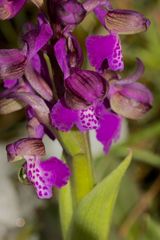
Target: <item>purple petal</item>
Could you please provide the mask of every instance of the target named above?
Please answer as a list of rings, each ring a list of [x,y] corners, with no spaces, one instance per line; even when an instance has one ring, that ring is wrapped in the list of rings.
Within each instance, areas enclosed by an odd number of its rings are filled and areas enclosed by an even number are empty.
[[[65,164],[60,160],[54,157],[52,157],[47,160],[43,162],[41,162],[40,167],[41,167],[43,171],[49,172],[52,171],[52,174],[51,174],[49,179],[50,183],[59,188],[67,184],[68,178],[69,178],[71,174],[69,169],[67,165]]]
[[[106,10],[103,6],[99,6],[94,9],[94,13],[95,13],[98,19],[103,26],[105,26],[105,18],[108,11],[107,12],[107,8]]]
[[[50,116],[52,125],[62,131],[69,131],[78,120],[78,111],[76,111],[66,107],[63,101],[58,101],[53,107],[51,111],[51,112]]]
[[[100,125],[96,132],[97,132],[97,139],[103,144],[105,153],[107,153],[108,152],[111,145],[113,141],[117,140],[117,139],[119,136],[121,124],[121,118],[117,115],[113,113],[109,112],[106,111],[105,115],[104,113],[101,119],[99,119],[99,125]]]
[[[41,124],[40,123],[37,119],[38,118],[34,117],[28,121],[27,125],[27,129],[29,137],[33,138],[37,138],[42,139],[44,135],[44,126]]]
[[[115,85],[116,83],[116,85],[120,85],[120,86],[133,83],[139,80],[143,74],[144,72],[144,66],[142,61],[138,58],[137,57],[136,62],[137,67],[135,71],[127,77],[122,79],[119,80],[121,81],[116,81]]]
[[[26,1],[27,0],[1,0],[0,3],[0,19],[2,20],[9,19],[15,16],[21,9]]]
[[[16,79],[7,79],[5,80],[4,81],[4,85],[3,83],[4,88],[10,89],[10,88],[14,87],[17,83],[18,80]]]
[[[38,158],[30,157],[31,158],[27,158],[27,176],[29,180],[34,186],[36,190],[37,194],[40,199],[48,199],[52,197],[52,187],[56,186],[56,187],[60,188],[66,184],[71,174],[69,169],[66,164],[63,163],[63,162],[56,158],[52,157],[49,159],[43,162],[41,162]]]
[[[35,114],[40,123],[47,125],[49,124],[49,114],[50,112],[48,107],[43,99],[36,95],[32,93],[20,92],[16,92],[14,93],[8,94],[7,98],[14,98],[19,100],[32,107]]]
[[[110,34],[112,35],[102,36],[89,36],[87,39],[86,44],[88,55],[89,60],[92,66],[93,66],[98,70],[105,70],[102,68],[107,68],[114,71],[119,71],[123,70],[124,66],[123,60],[122,57],[122,53],[120,41],[118,35]]]
[[[57,58],[58,64],[59,64],[64,75],[65,80],[70,74],[69,60],[67,55],[67,51],[66,40],[65,38],[61,38],[54,46],[54,50],[56,58]]]
[[[52,92],[50,88],[43,78],[42,78],[40,74],[32,68],[31,64],[28,64],[25,69],[25,74],[26,78],[32,87],[38,94],[42,96],[42,98],[48,101],[52,100],[53,96]]]
[[[27,59],[23,51],[16,49],[1,49],[0,52],[0,78],[3,79],[14,79],[18,78],[22,76],[24,71],[24,67],[26,63],[26,59]]]
[[[28,51],[28,59],[30,59],[37,54],[37,53],[43,46],[47,44],[48,40],[49,41],[53,34],[52,29],[50,25],[47,21],[43,15],[40,15],[38,19],[38,25],[36,28],[32,28],[32,30],[28,31],[23,37],[24,42],[27,43]]]

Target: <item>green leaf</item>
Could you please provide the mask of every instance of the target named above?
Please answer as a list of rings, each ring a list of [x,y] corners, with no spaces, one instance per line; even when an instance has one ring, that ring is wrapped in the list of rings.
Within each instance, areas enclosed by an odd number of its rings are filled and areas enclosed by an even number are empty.
[[[117,196],[122,178],[130,163],[132,156],[131,151],[123,162],[109,175],[92,190],[80,203],[75,213],[73,218],[71,227],[66,240],[107,240],[108,235],[112,216],[112,214]]]

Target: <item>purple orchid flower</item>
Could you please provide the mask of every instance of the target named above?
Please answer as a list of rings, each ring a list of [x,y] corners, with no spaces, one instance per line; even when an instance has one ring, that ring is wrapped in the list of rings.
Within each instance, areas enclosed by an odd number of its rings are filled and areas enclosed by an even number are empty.
[[[96,106],[92,105],[86,109],[79,110],[75,110],[67,107],[64,101],[62,100],[56,103],[53,107],[50,116],[52,125],[62,131],[69,131],[74,125],[77,126],[80,131],[96,130],[97,135],[97,139],[104,145],[104,151],[107,153],[113,141],[115,140],[119,137],[121,125],[121,117],[115,114],[110,111],[102,104]]]
[[[94,11],[97,17],[101,23],[106,29],[110,34],[106,36],[89,36],[86,40],[86,44],[88,56],[91,65],[95,67],[97,71],[101,71],[102,72],[106,69],[114,71],[123,71],[124,67],[122,52],[121,43],[120,44],[119,34],[133,34],[145,31],[147,30],[151,22],[141,14],[135,11],[114,9],[108,8],[108,3],[103,3],[105,4],[95,7]]]
[[[25,170],[26,175],[27,179],[34,187],[36,191],[39,198],[42,199],[48,199],[52,197],[52,187],[56,187],[60,188],[67,184],[69,178],[71,174],[69,169],[67,165],[65,164],[59,159],[55,157],[52,157],[44,161],[41,161],[41,157],[44,155],[45,151],[44,146],[41,140],[36,139],[32,138],[25,138],[20,140],[19,140],[14,143],[8,145],[6,149],[7,149],[8,159],[11,161],[13,161],[21,159],[25,159],[26,163],[22,166]]]
[[[92,129],[96,130],[97,134],[97,138],[104,146],[104,151],[108,152],[110,146],[113,141],[117,139],[120,131],[121,122],[121,118],[117,115],[111,112],[110,109],[107,109],[103,102],[106,97],[107,92],[108,88],[108,84],[106,80],[98,73],[93,71],[83,70],[76,67],[76,64],[72,65],[72,63],[70,60],[70,49],[66,39],[67,38],[61,38],[55,45],[54,49],[57,60],[64,74],[65,92],[64,99],[59,100],[53,107],[50,116],[52,125],[62,131],[69,131],[75,124],[80,131],[87,131]],[[78,63],[81,67],[82,52],[78,44],[78,51],[73,51],[78,54],[74,54],[74,63]]]
[[[4,84],[9,88],[13,86],[13,84],[17,82],[16,80],[20,78],[24,73],[26,65],[31,61],[31,60],[39,51],[49,40],[52,36],[52,30],[49,24],[46,20],[41,14],[38,19],[38,26],[31,29],[23,36],[24,45],[22,49],[21,50],[17,49],[10,49],[0,50],[0,78],[8,82]]]

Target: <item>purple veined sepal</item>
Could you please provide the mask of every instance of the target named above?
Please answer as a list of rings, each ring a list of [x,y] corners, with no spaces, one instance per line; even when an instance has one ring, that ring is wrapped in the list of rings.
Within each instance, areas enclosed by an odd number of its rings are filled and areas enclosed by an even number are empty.
[[[125,68],[124,67],[122,52],[121,45],[119,37],[117,34],[110,34],[106,36],[103,36],[97,35],[89,36],[86,40],[86,44],[88,57],[91,65],[95,67],[97,71],[101,71],[102,72],[106,69],[112,70],[115,71],[121,71]]]
[[[29,62],[25,68],[25,75],[27,80],[33,89],[44,99],[48,101],[51,101],[53,98],[52,90],[51,89],[44,79],[43,78],[40,73],[37,72],[36,69],[35,70]]]
[[[3,80],[10,79],[16,79],[20,78],[23,74],[24,72],[24,68],[26,64],[27,60],[26,51],[15,49],[1,49],[0,52],[0,79],[5,79]]]
[[[28,136],[31,138],[35,138],[42,139],[44,136],[45,132],[44,125],[40,123],[36,117],[34,112],[32,108],[33,107],[28,107],[26,110],[27,124],[27,128]]]
[[[121,125],[122,118],[117,115],[118,114],[113,113],[106,108],[103,103],[99,103],[96,107],[95,105],[89,107],[85,109],[77,110],[72,109],[67,107],[63,99],[59,101],[53,106],[53,107],[51,111],[50,116],[52,126],[53,126],[62,131],[68,131],[74,126],[78,127],[78,129],[82,132],[91,130],[95,130],[97,134],[97,138],[104,146],[104,150],[107,154],[112,143],[117,140],[120,133]],[[66,116],[65,118],[63,117]]]
[[[32,107],[28,107],[26,110],[27,122],[27,128],[28,136],[31,138],[36,138],[41,139],[43,138],[45,134],[52,140],[54,141],[55,140],[55,136],[54,136],[53,132],[50,131],[45,124],[41,123],[36,116],[36,115]]]
[[[33,185],[37,193],[39,199],[49,199],[51,198],[53,194],[52,189],[54,187],[60,188],[66,185],[68,181],[71,174],[69,167],[59,159],[55,157],[52,157],[44,161],[42,161],[36,156],[25,156],[26,162],[26,174],[28,179]]]
[[[120,34],[134,34],[146,31],[150,25],[150,20],[148,19],[142,14],[138,12],[132,10],[122,9],[111,9],[113,10],[108,10],[105,17],[105,25],[106,29],[113,33]]]
[[[33,138],[23,138],[19,140],[6,146],[7,155],[8,159],[8,161],[14,162],[19,160],[23,160],[24,159],[24,155],[33,156],[43,156],[45,153],[45,148],[43,143],[41,139]]]
[[[94,9],[94,11],[97,17],[101,23],[110,33],[121,34],[134,34],[146,31],[150,25],[150,20],[148,19],[142,14],[136,11],[125,9],[113,9],[111,5],[106,6],[106,4],[101,4]]]
[[[143,75],[144,69],[143,63],[142,63],[140,59],[137,59],[137,68],[135,72],[124,79],[114,80],[110,82],[109,95],[111,107],[115,112],[124,117],[131,119],[139,119],[143,117],[152,107],[153,103],[153,98],[152,94],[148,88],[142,84],[137,82],[142,75]]]
[[[59,39],[54,46],[54,52],[59,65],[64,75],[64,79],[65,79],[69,76],[71,72],[70,73],[71,68],[77,67],[81,67],[83,60],[83,55],[82,50],[80,46],[76,37],[71,34],[67,34],[67,36],[65,36]]]
[[[103,101],[107,94],[108,88],[108,84],[106,80],[98,73],[94,71],[87,70],[83,70],[78,68],[73,68],[70,75],[65,81],[65,86],[66,90],[64,98],[67,105],[69,107],[73,109],[82,109],[86,108],[91,105],[96,104],[99,102]]]

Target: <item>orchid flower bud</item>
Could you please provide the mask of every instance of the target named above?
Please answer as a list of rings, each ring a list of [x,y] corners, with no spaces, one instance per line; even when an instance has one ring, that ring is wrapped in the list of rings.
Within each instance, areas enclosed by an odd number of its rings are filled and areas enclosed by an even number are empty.
[[[43,143],[41,139],[31,138],[23,138],[11,144],[7,145],[6,149],[7,151],[8,160],[13,162],[14,161],[22,160],[25,156],[43,156],[45,153],[45,148]]]
[[[86,70],[74,69],[73,73],[66,79],[65,84],[66,89],[65,100],[67,105],[72,108],[77,109],[85,108],[93,104],[103,100],[106,95],[108,88],[106,80],[99,74],[97,72]]]
[[[146,31],[150,25],[150,20],[141,14],[135,11],[129,10],[117,9],[113,9],[115,10],[108,10],[108,11],[105,17],[105,25],[108,30],[115,33],[120,34],[133,34]]]
[[[78,24],[84,19],[86,12],[82,4],[75,0],[68,0],[66,1],[61,1],[58,5],[57,3],[56,10],[56,14],[59,21],[60,22],[64,25],[74,25]]]
[[[113,86],[114,90],[111,95],[110,100],[111,107],[115,112],[124,117],[131,119],[139,119],[143,117],[145,113],[146,113],[151,109],[153,101],[153,98],[151,93],[143,84],[139,83],[131,83],[133,84],[128,84],[120,86],[119,84],[116,88],[116,86]]]
[[[132,119],[138,119],[143,117],[143,115],[151,109],[153,101],[153,98],[151,92],[142,84],[137,82],[143,74],[144,72],[144,66],[141,60],[137,58],[136,60],[137,62],[136,70],[131,74],[127,77],[122,79],[116,80],[112,80],[110,86],[109,93],[111,108],[117,113],[125,117]]]

